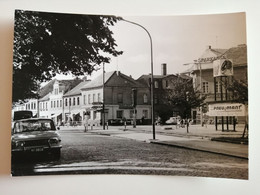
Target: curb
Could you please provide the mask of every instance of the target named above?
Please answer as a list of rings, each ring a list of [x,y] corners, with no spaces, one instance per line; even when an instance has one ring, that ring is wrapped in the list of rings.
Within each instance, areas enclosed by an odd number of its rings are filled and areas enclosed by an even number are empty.
[[[248,160],[248,157],[243,156],[239,155],[232,154],[221,152],[210,150],[203,149],[199,148],[192,147],[178,144],[170,143],[163,142],[157,141],[150,141],[150,143],[155,144],[161,145],[170,146],[181,148],[193,150],[197,151],[206,152],[210,153],[215,154],[225,155],[226,156],[239,158]]]

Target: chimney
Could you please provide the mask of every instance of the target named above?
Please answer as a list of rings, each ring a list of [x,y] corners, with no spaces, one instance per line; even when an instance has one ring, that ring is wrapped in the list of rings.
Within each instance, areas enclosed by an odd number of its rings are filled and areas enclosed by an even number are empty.
[[[206,49],[210,49],[211,51],[211,45],[208,45],[207,44]]]
[[[167,64],[165,63],[164,62],[161,66],[161,75],[167,75]]]

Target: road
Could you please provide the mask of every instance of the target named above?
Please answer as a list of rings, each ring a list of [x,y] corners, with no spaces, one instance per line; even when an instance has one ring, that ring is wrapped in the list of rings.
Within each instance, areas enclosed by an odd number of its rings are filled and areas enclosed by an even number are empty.
[[[33,156],[12,163],[12,172],[13,176],[32,175],[74,174],[134,174],[157,175],[191,176],[233,178],[240,179],[248,179],[248,160],[203,152],[169,146],[166,146],[143,142],[116,136],[102,135],[89,132],[86,133],[77,131],[60,131],[63,146],[60,160],[53,160],[50,156],[42,155]]]

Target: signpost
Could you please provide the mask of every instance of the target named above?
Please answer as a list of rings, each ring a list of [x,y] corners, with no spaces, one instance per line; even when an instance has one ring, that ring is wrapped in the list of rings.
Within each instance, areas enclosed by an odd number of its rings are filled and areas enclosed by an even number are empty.
[[[229,116],[233,116],[233,123],[235,122],[235,118],[234,117],[243,112],[244,111],[238,109],[243,107],[244,106],[231,105],[227,102],[230,101],[230,97],[228,97],[228,91],[226,87],[223,86],[227,86],[228,82],[228,78],[233,76],[233,64],[231,60],[227,59],[218,59],[214,61],[213,62],[213,70],[214,84],[215,102],[217,102],[217,90],[216,91],[217,84],[217,80],[218,78],[219,82],[220,91],[218,90],[220,93],[220,104],[211,104],[209,108],[209,115],[211,116],[215,116],[215,126],[217,131],[217,125],[218,121],[217,117],[219,116],[221,117],[222,131],[224,131],[224,116],[226,116],[226,120],[227,130],[229,130]],[[226,88],[225,90],[223,89]],[[224,97],[225,94],[225,99]]]
[[[214,104],[209,104],[209,108],[208,115],[211,116],[246,116],[246,112],[245,105],[240,103],[212,103]]]

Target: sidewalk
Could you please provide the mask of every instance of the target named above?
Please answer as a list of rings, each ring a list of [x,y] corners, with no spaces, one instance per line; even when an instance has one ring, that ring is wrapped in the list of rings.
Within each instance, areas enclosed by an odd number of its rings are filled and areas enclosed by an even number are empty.
[[[199,125],[190,125],[188,134],[186,128],[176,128],[176,126],[156,126],[155,131],[155,139],[153,139],[153,134],[151,126],[137,126],[135,129],[131,126],[123,127],[125,126],[109,126],[108,129],[103,130],[101,126],[97,127],[89,128],[88,133],[112,136],[117,137],[121,137],[141,141],[155,144],[159,144],[168,146],[172,146],[214,153],[237,157],[245,159],[248,159],[248,145],[242,144],[227,143],[223,142],[211,141],[212,137],[241,137],[243,133],[243,125],[239,125],[236,127],[236,131],[227,131],[223,132],[220,130],[216,131],[215,126],[211,125],[206,126],[203,127]],[[68,130],[73,131],[84,132],[84,128],[79,126],[80,127],[62,127],[60,131],[64,131]]]

